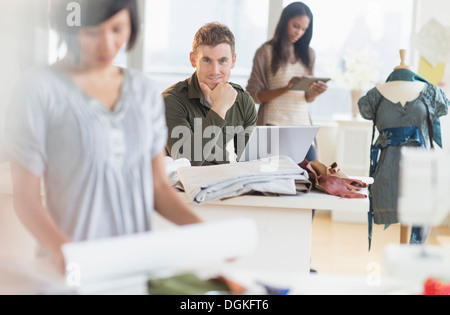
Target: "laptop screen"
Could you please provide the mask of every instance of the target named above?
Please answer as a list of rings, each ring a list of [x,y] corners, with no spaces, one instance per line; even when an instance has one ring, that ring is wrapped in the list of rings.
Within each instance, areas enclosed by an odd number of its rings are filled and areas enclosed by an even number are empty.
[[[254,128],[246,145],[244,150],[240,150],[238,145],[238,161],[241,162],[256,160],[268,157],[281,155],[290,157],[295,163],[299,163],[303,161],[307,154],[319,129],[319,126],[259,126]]]

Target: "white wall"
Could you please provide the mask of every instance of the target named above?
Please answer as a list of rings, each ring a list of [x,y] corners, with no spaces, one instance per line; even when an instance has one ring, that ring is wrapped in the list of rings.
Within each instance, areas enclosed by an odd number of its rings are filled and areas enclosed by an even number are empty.
[[[269,12],[268,33],[268,40],[273,38],[274,33],[284,7],[283,6],[283,0],[269,0]]]
[[[417,21],[416,25],[418,29],[431,18],[435,18],[444,25],[450,26],[450,1],[446,0],[417,0],[418,7],[417,10]]]

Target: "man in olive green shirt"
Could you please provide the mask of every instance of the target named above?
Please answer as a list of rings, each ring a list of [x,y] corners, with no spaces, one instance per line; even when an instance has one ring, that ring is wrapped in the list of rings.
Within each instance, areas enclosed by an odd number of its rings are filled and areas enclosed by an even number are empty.
[[[190,54],[190,63],[197,71],[189,78],[172,86],[162,93],[166,104],[166,119],[169,132],[167,150],[172,159],[187,158],[195,166],[228,163],[235,160],[243,150],[253,128],[256,124],[257,116],[255,104],[251,96],[239,85],[228,82],[236,61],[234,36],[226,26],[216,23],[210,23],[201,28],[197,33],[194,40],[193,50]]]

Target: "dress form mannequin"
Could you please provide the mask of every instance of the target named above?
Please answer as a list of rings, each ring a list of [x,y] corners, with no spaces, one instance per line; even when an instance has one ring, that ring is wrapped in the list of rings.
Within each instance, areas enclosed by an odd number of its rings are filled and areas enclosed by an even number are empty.
[[[402,107],[408,102],[412,101],[419,97],[421,92],[423,91],[426,85],[424,82],[417,81],[413,82],[409,81],[391,81],[377,86],[377,88],[383,96],[389,100],[394,103],[401,103]],[[411,67],[405,64],[406,50],[400,50],[401,61],[400,65],[394,68],[394,70],[405,69],[411,70]]]
[[[412,81],[390,81],[376,87],[382,95],[387,99],[393,103],[400,103],[404,107],[407,103],[412,101],[418,98],[424,89],[426,85],[424,82],[418,81],[410,82]],[[408,243],[409,226],[401,225],[400,234],[400,243],[404,244]],[[411,70],[411,67],[405,64],[406,50],[400,50],[401,64],[393,69],[395,70],[404,69]]]
[[[433,148],[435,143],[440,144],[440,130],[435,129],[434,121],[439,122],[439,117],[447,115],[450,102],[439,88],[429,83],[426,79],[415,73],[404,62],[406,53],[403,49],[400,54],[402,61],[387,78],[386,83],[378,86],[368,91],[367,95],[361,98],[358,103],[362,118],[374,121],[373,134],[378,130],[378,139],[371,146],[371,176],[375,179],[369,190],[371,201],[371,210],[369,214],[369,249],[372,235],[372,221],[376,224],[383,224],[387,226],[398,223],[397,211],[399,167],[401,148],[405,146],[429,148]],[[410,243],[418,244],[424,241],[424,230],[415,226],[411,233]],[[407,243],[407,228],[403,226],[401,239],[402,243]]]

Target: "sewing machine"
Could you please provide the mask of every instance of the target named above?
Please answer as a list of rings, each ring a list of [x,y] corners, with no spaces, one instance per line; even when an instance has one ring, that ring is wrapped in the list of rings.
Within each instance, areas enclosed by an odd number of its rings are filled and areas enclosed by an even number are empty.
[[[428,227],[440,226],[450,213],[450,155],[440,152],[434,152],[426,150],[410,149],[402,150],[400,169],[400,181],[398,207],[399,220],[404,225]],[[384,256],[386,270],[389,276],[409,280],[425,281],[429,277],[450,278],[450,247],[425,245],[388,245],[385,250]]]

